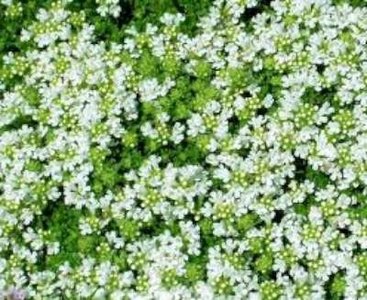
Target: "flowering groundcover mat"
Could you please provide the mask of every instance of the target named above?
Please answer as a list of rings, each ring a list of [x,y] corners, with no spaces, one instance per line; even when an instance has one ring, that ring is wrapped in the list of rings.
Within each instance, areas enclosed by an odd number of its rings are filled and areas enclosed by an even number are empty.
[[[0,296],[4,299],[301,299],[367,299],[367,10],[365,1],[295,0],[217,0],[213,1],[171,0],[24,1],[0,0]]]

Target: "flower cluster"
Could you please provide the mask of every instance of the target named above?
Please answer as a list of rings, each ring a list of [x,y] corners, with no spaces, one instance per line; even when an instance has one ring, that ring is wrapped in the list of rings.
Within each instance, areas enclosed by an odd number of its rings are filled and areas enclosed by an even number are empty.
[[[97,12],[103,17],[110,15],[114,17],[118,17],[121,11],[121,7],[119,5],[119,0],[96,0],[97,6],[98,4]]]
[[[76,12],[68,9],[69,0],[55,2],[47,9],[40,9],[34,21],[19,34],[25,50],[4,54],[0,69],[0,290],[13,299],[309,299],[366,299],[367,293],[367,8],[326,0],[274,0],[268,4],[255,0],[215,0],[206,16],[201,18],[194,33],[182,31],[185,15],[165,13],[158,24],[148,24],[142,32],[131,26],[120,43],[98,39],[83,10]],[[116,1],[98,1],[98,14],[118,16],[121,9]],[[12,1],[2,1],[11,12],[22,13]]]

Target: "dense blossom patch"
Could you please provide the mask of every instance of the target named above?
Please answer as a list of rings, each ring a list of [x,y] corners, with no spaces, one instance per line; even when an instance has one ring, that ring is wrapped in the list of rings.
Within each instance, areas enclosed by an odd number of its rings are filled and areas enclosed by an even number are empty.
[[[21,43],[28,46],[22,51],[10,51],[3,57],[0,69],[0,285],[4,297],[40,299],[365,299],[367,295],[367,50],[367,8],[325,0],[275,0],[268,4],[255,0],[215,0],[206,16],[202,17],[193,33],[182,30],[185,15],[164,13],[159,24],[148,24],[143,31],[130,26],[122,43],[99,39],[83,10],[69,11],[70,1],[59,1],[39,10],[35,20],[20,32]],[[119,1],[97,0],[97,13],[104,17],[117,18],[121,12]],[[10,17],[22,14],[22,4],[9,0],[0,3]]]

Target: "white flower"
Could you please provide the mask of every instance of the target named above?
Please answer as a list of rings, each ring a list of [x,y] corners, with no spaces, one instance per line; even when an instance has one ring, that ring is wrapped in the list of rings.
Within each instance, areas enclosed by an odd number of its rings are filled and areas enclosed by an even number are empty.
[[[182,124],[178,122],[176,122],[173,127],[172,129],[172,133],[170,138],[175,144],[179,144],[180,142],[184,140],[184,136],[185,126]]]
[[[196,136],[200,133],[204,133],[205,131],[205,129],[202,117],[198,114],[193,114],[192,116],[187,122],[188,129],[187,134],[190,136]]]
[[[60,249],[60,244],[59,242],[56,242],[49,244],[47,248],[47,254],[50,255],[54,255],[59,253]]]
[[[323,223],[323,219],[322,214],[319,208],[314,206],[312,206],[310,210],[309,217],[309,218],[312,223],[313,224],[318,225],[322,225]]]
[[[160,21],[164,24],[168,26],[175,26],[180,25],[178,24],[182,22],[186,19],[185,18],[182,14],[178,13],[176,14],[164,13],[162,17],[161,16]]]

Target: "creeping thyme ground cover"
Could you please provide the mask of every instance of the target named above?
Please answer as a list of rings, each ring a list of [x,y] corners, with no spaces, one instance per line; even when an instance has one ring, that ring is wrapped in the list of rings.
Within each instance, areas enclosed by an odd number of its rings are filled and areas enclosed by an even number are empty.
[[[367,8],[364,1],[299,0],[219,0],[209,1],[177,0],[137,1],[97,0],[28,1],[0,0],[0,298],[14,299],[254,299],[367,299]]]

